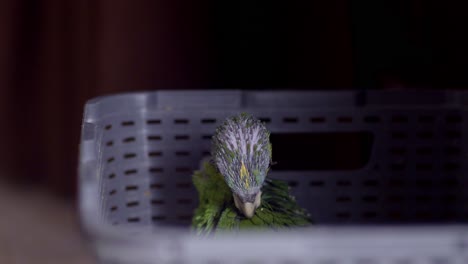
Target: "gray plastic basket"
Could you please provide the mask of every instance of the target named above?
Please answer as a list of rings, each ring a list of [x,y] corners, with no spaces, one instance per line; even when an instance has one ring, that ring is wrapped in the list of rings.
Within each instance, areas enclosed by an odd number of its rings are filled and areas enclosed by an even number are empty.
[[[465,223],[468,218],[468,197],[464,190],[468,185],[466,159],[468,147],[466,139],[468,94],[459,92],[297,92],[284,91],[270,92],[225,91],[169,91],[123,94],[96,98],[86,103],[82,131],[80,162],[80,210],[84,229],[96,249],[97,256],[105,263],[375,263],[460,263],[468,261],[465,251],[468,241],[464,227],[447,225]],[[359,158],[353,165],[341,162],[347,157],[336,158],[338,169],[331,170],[315,163],[317,170],[304,170],[308,166],[273,168],[269,176],[287,180],[300,204],[309,210],[318,226],[295,232],[282,233],[227,234],[216,238],[202,239],[191,236],[188,230],[193,210],[197,204],[197,196],[191,182],[191,173],[198,168],[201,160],[209,154],[211,134],[225,117],[246,111],[262,119],[272,133],[273,156],[293,156],[283,163],[293,163],[304,156],[331,159],[343,152],[361,151],[357,156],[367,157],[362,164]],[[442,223],[446,225],[436,227],[416,227],[396,225],[364,228],[361,224],[407,224],[412,223]],[[322,141],[332,144],[329,152],[321,154],[314,150],[314,146],[324,147]],[[306,136],[314,140],[301,143]]]

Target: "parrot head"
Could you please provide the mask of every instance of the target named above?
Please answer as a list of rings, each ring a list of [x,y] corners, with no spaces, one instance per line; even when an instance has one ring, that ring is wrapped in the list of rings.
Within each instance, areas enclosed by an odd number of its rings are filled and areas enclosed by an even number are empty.
[[[228,118],[222,125],[217,128],[212,140],[212,157],[215,164],[233,193],[233,197],[235,205],[245,216],[249,218],[253,217],[255,211],[261,204],[261,189],[270,166],[272,149],[269,139],[269,132],[261,121],[247,114],[242,114]]]

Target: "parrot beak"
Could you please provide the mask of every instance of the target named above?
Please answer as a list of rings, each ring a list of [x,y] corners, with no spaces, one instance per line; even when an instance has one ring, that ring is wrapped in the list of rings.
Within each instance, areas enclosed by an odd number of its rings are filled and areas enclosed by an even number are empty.
[[[251,218],[255,215],[255,211],[261,204],[261,191],[259,191],[255,197],[255,199],[253,203],[249,202],[242,202],[235,193],[234,196],[233,194],[234,198],[235,205],[247,218]]]

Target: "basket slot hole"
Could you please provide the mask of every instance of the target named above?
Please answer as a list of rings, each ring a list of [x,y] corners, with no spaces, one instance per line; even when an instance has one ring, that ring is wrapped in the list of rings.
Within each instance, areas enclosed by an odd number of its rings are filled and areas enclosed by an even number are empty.
[[[416,149],[416,153],[419,155],[428,155],[432,154],[433,150],[431,147],[421,147]]]
[[[204,124],[212,124],[216,123],[216,119],[214,118],[205,118],[201,120],[201,123]]]
[[[163,221],[167,219],[167,217],[163,215],[154,215],[156,216],[152,216],[152,220],[155,221]]]
[[[211,140],[212,136],[213,135],[205,134],[207,135],[202,135],[201,139],[202,138],[204,140]]]
[[[163,155],[164,154],[160,151],[152,151],[148,153],[148,156],[151,157],[159,157]]]
[[[308,120],[312,123],[324,123],[326,122],[326,118],[324,117],[312,117]]]
[[[150,141],[158,141],[162,140],[162,137],[159,135],[151,135],[146,138]]]
[[[112,173],[107,176],[109,177],[107,178],[112,179],[116,177],[116,174],[114,173]]]
[[[403,215],[402,212],[398,211],[392,211],[388,213],[388,217],[394,220],[399,220],[403,219]],[[398,262],[397,262],[395,263],[400,263]]]
[[[407,153],[407,149],[402,147],[395,147],[390,149],[390,153],[394,155],[405,155]]]
[[[432,181],[427,179],[419,179],[415,181],[416,186],[421,187],[429,187],[433,185]]]
[[[127,153],[123,155],[124,159],[128,159],[135,158],[137,156],[136,153]]]
[[[296,117],[285,117],[284,119],[283,117],[283,122],[286,123],[298,123],[298,118]]]
[[[138,217],[129,217],[128,219],[127,217],[127,222],[131,223],[135,223],[140,222],[140,218]]]
[[[402,171],[406,169],[406,164],[402,162],[403,163],[393,163],[390,165],[390,169],[393,171]]]
[[[266,117],[262,117],[258,119],[263,123],[270,123],[271,122],[271,118]]]
[[[344,187],[348,187],[352,185],[352,182],[348,180],[338,180],[336,183],[337,186]]]
[[[135,191],[139,189],[140,188],[136,185],[127,185],[125,188],[126,191]]]
[[[177,202],[179,204],[185,204],[183,205],[187,204],[191,204],[192,203],[192,199],[184,198],[180,199],[178,199]]]
[[[335,214],[336,218],[344,220],[344,219],[348,219],[351,218],[351,213],[349,212],[338,212]]]
[[[434,199],[431,196],[427,195],[417,195],[415,198],[416,201],[421,202],[430,202]]]
[[[364,202],[370,203],[373,203],[378,201],[378,197],[376,196],[370,195],[366,195],[368,196],[363,196],[362,199]]]
[[[401,188],[411,184],[402,179],[391,179],[393,180],[389,180],[388,185],[391,187]],[[431,181],[430,180],[422,179],[415,181],[415,184],[418,185],[425,185],[427,186],[431,183],[427,183]]]
[[[111,140],[112,141],[107,141],[106,144],[106,146],[112,146],[114,142]]]
[[[406,139],[408,136],[408,134],[402,131],[395,131],[391,133],[392,138],[395,139]]]
[[[113,157],[111,157],[107,159],[107,163],[111,163],[116,159]]]
[[[135,125],[134,121],[124,121],[120,124],[123,126],[134,126]]]
[[[446,117],[446,122],[449,123],[454,124],[463,122],[462,121],[462,117],[459,115],[450,115]]]
[[[461,149],[458,147],[452,146],[450,146],[445,149],[446,154],[451,155],[460,155],[461,153]]]
[[[445,211],[443,215],[444,218],[447,219],[453,219],[458,217],[457,214],[459,214],[455,211],[449,210],[451,211]]]
[[[190,156],[190,152],[188,151],[176,151],[175,154],[177,156]]]
[[[325,182],[321,180],[314,180],[309,182],[309,186],[314,187],[321,187],[325,185]]]
[[[367,211],[362,213],[362,217],[368,219],[372,219],[377,217],[377,213],[373,211]]]
[[[433,133],[429,131],[422,131],[418,133],[417,132],[417,137],[423,139],[428,139],[433,137]]]
[[[159,119],[149,119],[148,121],[147,119],[147,124],[152,125],[154,125],[161,124],[161,120]]]
[[[109,190],[109,195],[111,195],[111,196],[116,194],[118,192],[114,189],[110,191]]]
[[[152,173],[160,173],[164,172],[164,169],[161,167],[151,167],[150,169],[149,167],[149,172]]]
[[[183,173],[191,172],[192,170],[191,168],[187,167],[176,167],[175,170],[176,172]]]
[[[433,169],[433,165],[430,163],[420,163],[416,164],[416,169],[422,171],[428,171]]]
[[[352,201],[351,197],[347,196],[340,196],[336,198],[336,202],[341,203],[351,202]]]
[[[381,122],[381,118],[380,117],[375,115],[370,115],[372,116],[365,116],[364,118],[364,122],[367,123],[373,124]]]
[[[152,201],[151,199],[151,204],[156,205],[164,205],[165,203],[165,201],[161,199],[153,199]]]
[[[453,203],[457,201],[457,196],[452,194],[447,195],[443,196],[442,196],[441,200],[446,203]]]
[[[460,168],[460,164],[455,162],[449,162],[445,164],[444,165],[444,170],[449,171],[454,171],[459,169]]]
[[[118,210],[118,206],[112,206],[111,208],[110,206],[110,211],[113,212],[117,211]]]
[[[130,202],[129,202],[125,205],[128,207],[135,207],[139,206],[140,202],[139,204],[139,201],[132,201]]]
[[[293,188],[298,186],[300,184],[296,181],[288,181],[288,185]]]
[[[458,186],[459,182],[456,178],[451,178],[453,179],[444,179],[440,182],[444,185],[450,187],[454,187]]]
[[[363,183],[364,186],[369,187],[375,187],[379,185],[379,181],[378,180],[368,179],[370,180],[365,180]]]
[[[202,156],[210,156],[211,155],[210,151],[206,150],[204,151],[202,151]]]
[[[103,128],[106,130],[110,130],[112,127],[112,125],[110,124],[107,125]]]
[[[138,170],[136,169],[128,169],[130,170],[125,170],[124,173],[126,175],[130,175],[137,174]]]
[[[418,121],[418,122],[423,123],[434,123],[435,121],[435,117],[430,115],[421,115],[423,116],[419,116]]]
[[[189,120],[188,119],[184,119],[180,118],[182,119],[175,119],[174,122],[176,124],[188,124],[189,122]]]
[[[434,216],[431,212],[427,211],[419,211],[414,214],[416,218],[423,219],[432,219]]]
[[[177,218],[179,220],[185,221],[190,220],[192,219],[192,215],[178,215]]]
[[[150,186],[151,189],[160,189],[164,188],[165,185],[161,183],[152,183]]]
[[[392,117],[391,122],[394,123],[408,123],[408,117],[403,115],[396,115]]]
[[[128,143],[135,142],[136,140],[136,138],[134,137],[127,137],[123,139],[122,142],[124,143]]]
[[[405,181],[401,179],[391,179],[390,181],[389,179],[388,185],[391,187],[402,187],[406,185]]]
[[[448,130],[446,134],[447,138],[452,139],[454,139],[461,138],[461,134],[460,131],[456,130]]]
[[[403,196],[399,195],[392,195],[388,197],[388,200],[393,203],[401,203],[405,201],[405,198]]]
[[[340,116],[342,117],[338,117],[337,120],[338,123],[352,123],[353,119],[352,117],[348,116]]]
[[[174,138],[176,140],[189,140],[190,138],[190,136],[188,135],[175,135]]]
[[[190,188],[192,187],[192,183],[190,182],[178,182],[177,184],[176,182],[176,187],[181,189],[185,189]]]

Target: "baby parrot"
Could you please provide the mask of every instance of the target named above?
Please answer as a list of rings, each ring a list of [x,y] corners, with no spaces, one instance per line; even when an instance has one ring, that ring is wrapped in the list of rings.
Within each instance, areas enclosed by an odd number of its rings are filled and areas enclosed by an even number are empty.
[[[283,180],[265,179],[271,162],[272,148],[269,138],[269,132],[261,122],[248,114],[241,114],[227,119],[216,131],[212,139],[212,152],[211,162],[205,161],[200,169],[193,174],[193,181],[199,195],[199,205],[192,220],[192,227],[200,234],[208,234],[213,231],[228,230],[237,230],[249,227],[276,229],[298,226],[305,226],[310,224],[311,220],[307,212],[299,206],[290,194],[288,185]]]

